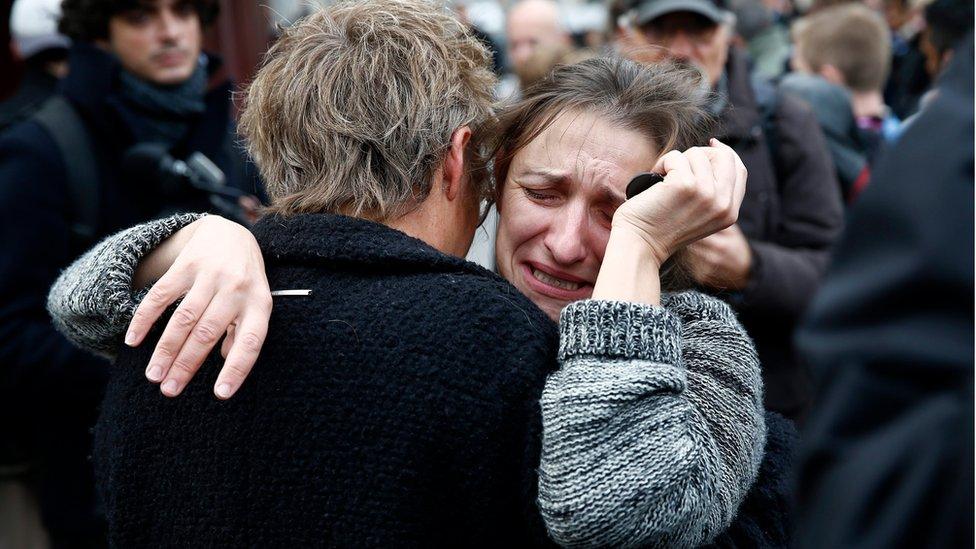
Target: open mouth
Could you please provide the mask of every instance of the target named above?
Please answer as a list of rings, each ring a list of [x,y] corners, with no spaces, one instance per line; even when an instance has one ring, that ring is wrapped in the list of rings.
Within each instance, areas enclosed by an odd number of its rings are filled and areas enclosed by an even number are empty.
[[[543,272],[533,267],[531,270],[533,276],[538,280],[548,285],[570,291],[578,290],[581,286],[581,284],[558,278]]]
[[[556,273],[537,264],[523,264],[524,272],[527,283],[534,291],[556,299],[571,301],[588,298],[592,291],[592,284],[586,280],[562,273]]]

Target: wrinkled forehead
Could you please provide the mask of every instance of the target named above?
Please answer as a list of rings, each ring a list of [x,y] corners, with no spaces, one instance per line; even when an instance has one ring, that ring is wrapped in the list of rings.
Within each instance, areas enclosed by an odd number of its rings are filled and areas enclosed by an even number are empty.
[[[558,115],[548,127],[525,146],[513,159],[510,175],[516,177],[539,176],[536,178],[588,186],[607,185],[621,193],[633,176],[651,169],[656,162],[658,151],[650,138],[641,133],[613,121],[609,115],[588,111],[567,111]]]

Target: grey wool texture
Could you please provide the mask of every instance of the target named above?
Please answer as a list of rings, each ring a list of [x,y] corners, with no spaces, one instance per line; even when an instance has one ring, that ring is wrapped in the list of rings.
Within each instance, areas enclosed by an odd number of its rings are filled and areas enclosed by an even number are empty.
[[[721,301],[695,292],[664,295],[661,307],[633,303],[586,300],[565,307],[560,320],[559,369],[548,379],[540,402],[544,429],[539,475],[539,507],[553,541],[568,547],[692,547],[709,542],[729,526],[756,476],[762,459],[766,435],[760,367],[754,346],[730,308]],[[47,306],[59,330],[80,347],[112,358],[140,299],[130,286],[138,262],[169,236],[201,216],[186,213],[140,225],[107,238],[64,271],[51,289]]]
[[[204,215],[191,213],[175,215],[141,224],[107,237],[79,258],[63,271],[53,285],[48,296],[47,308],[56,328],[71,341],[83,349],[110,359],[114,358],[138,303],[139,294],[133,294],[132,284],[136,268],[140,260],[180,229],[200,218]]]
[[[762,382],[755,348],[727,304],[695,292],[665,295],[661,307],[622,302],[586,300],[569,305],[561,312],[559,370],[549,377],[541,400],[544,432],[539,484],[539,504],[551,537],[562,545],[572,547],[613,546],[691,547],[707,543],[729,526],[758,472],[765,442]]]

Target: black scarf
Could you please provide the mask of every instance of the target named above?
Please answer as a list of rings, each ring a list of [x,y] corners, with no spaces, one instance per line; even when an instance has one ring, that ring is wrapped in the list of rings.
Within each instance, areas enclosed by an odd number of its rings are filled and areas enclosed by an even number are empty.
[[[172,86],[162,86],[150,83],[125,70],[120,71],[120,93],[124,101],[138,110],[142,116],[144,124],[140,131],[139,140],[159,142],[172,146],[184,137],[188,129],[192,118],[204,112],[206,107],[204,100],[207,82],[207,71],[203,57],[188,80]]]

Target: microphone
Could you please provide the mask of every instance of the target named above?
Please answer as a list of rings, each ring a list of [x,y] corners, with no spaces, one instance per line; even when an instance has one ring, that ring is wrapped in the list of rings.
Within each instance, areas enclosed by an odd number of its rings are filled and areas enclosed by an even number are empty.
[[[225,197],[235,201],[245,194],[241,190],[226,186],[226,176],[210,159],[200,152],[194,152],[185,160],[176,159],[169,152],[165,145],[150,142],[137,144],[126,151],[122,161],[122,171],[128,179],[143,180],[147,178],[156,183],[165,196],[175,196],[187,185],[210,194]]]

